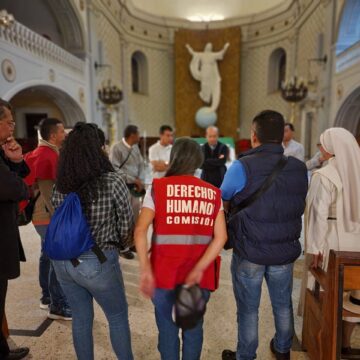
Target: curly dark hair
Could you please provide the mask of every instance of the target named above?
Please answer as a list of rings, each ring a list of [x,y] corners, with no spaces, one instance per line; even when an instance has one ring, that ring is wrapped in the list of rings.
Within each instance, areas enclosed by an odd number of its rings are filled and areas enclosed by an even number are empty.
[[[115,171],[108,157],[102,148],[102,140],[100,139],[97,125],[93,124],[78,122],[74,127],[65,140],[60,152],[56,187],[59,192],[65,194],[76,192],[79,196],[83,207],[86,213],[92,202],[97,200],[99,191],[102,187],[102,175],[106,173]]]

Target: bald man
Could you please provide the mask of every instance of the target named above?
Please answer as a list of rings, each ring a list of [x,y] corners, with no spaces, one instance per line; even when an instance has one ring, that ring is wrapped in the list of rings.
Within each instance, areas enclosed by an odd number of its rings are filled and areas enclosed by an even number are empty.
[[[209,126],[206,131],[206,136],[207,142],[202,147],[204,155],[204,162],[202,166],[202,171],[201,178],[204,180],[217,187],[220,187],[226,172],[226,167],[225,165],[228,158],[229,151],[227,146],[218,141],[219,135],[218,127],[213,126]]]

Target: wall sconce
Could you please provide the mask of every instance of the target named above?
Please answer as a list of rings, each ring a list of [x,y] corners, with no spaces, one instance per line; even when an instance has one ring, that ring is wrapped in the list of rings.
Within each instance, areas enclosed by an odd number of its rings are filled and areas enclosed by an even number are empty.
[[[316,58],[308,59],[309,64],[310,62],[314,62],[326,64],[327,62],[327,56],[326,54],[321,58]]]
[[[112,66],[107,64],[102,64],[95,61],[94,65],[95,71],[97,71],[102,68],[110,68],[110,70],[112,70]]]
[[[307,60],[308,62],[308,73],[307,77],[308,81],[307,80],[308,85],[313,86],[316,88],[317,88],[318,83],[318,79],[316,75],[314,78],[312,78],[311,73],[311,63],[314,62],[315,62],[320,65],[321,64],[325,65],[326,64],[328,59],[326,54],[321,58],[312,58]]]

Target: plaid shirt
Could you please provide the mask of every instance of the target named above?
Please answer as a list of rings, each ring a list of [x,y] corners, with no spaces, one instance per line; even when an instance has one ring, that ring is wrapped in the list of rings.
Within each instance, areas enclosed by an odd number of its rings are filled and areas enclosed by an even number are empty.
[[[120,176],[113,172],[110,172],[103,175],[104,185],[99,191],[98,199],[92,203],[87,218],[94,240],[102,250],[118,248],[127,248],[132,241],[134,225],[134,218],[131,206],[129,200],[129,194],[127,186]],[[67,195],[58,192],[55,187],[51,199],[55,209],[59,207]]]

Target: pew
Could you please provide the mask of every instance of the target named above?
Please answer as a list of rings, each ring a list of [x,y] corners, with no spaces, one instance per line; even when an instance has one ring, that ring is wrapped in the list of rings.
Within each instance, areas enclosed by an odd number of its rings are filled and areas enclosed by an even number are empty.
[[[349,290],[355,290],[360,289],[360,252],[344,252],[331,250],[329,256],[329,262],[327,271],[320,269],[310,269],[316,281],[314,290],[307,289],[305,297],[304,319],[302,333],[302,345],[311,360],[341,360],[342,320],[343,316],[354,317],[359,317],[360,323],[360,315],[352,313],[343,309],[343,292]]]

